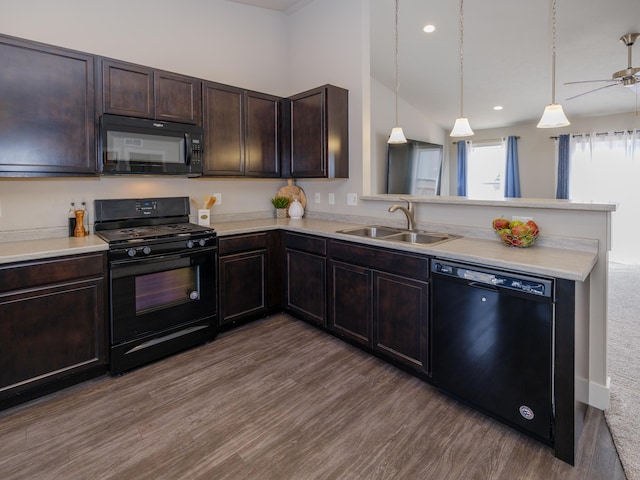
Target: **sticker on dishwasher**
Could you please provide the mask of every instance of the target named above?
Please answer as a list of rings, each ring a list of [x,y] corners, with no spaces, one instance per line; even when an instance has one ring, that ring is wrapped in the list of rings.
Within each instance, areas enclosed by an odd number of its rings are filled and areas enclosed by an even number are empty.
[[[527,420],[533,420],[534,418],[534,414],[533,410],[529,407],[525,405],[519,407],[519,411],[522,417],[526,419]]]

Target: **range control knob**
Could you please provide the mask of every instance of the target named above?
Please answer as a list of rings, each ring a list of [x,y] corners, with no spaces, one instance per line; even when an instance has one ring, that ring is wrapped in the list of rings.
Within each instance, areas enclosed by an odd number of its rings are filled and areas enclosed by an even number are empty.
[[[147,246],[146,245],[143,249],[143,253],[146,255],[149,255],[151,252],[151,247]]]
[[[193,248],[194,244],[195,243],[191,240],[189,240],[188,242],[187,240],[186,246],[189,248]]]
[[[135,249],[134,248],[130,248],[126,250],[128,256],[130,257],[134,257],[136,254],[137,253]]]
[[[206,245],[206,239],[200,239],[199,241],[199,245],[203,247]]]

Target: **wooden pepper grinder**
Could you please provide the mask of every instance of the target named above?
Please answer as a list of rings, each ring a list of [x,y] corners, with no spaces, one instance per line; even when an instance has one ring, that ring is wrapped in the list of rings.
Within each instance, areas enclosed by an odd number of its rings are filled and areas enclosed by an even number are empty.
[[[83,220],[84,216],[84,210],[75,210],[76,224],[74,231],[74,237],[82,237],[86,235],[86,232],[84,226]]]

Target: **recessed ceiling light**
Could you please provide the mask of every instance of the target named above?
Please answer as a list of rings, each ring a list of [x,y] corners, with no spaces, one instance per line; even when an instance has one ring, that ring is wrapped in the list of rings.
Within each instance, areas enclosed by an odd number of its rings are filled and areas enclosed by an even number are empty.
[[[430,24],[423,26],[423,31],[426,33],[431,33],[435,31],[435,26]]]
[[[503,110],[503,107],[499,105],[497,105],[492,108],[497,111]]]

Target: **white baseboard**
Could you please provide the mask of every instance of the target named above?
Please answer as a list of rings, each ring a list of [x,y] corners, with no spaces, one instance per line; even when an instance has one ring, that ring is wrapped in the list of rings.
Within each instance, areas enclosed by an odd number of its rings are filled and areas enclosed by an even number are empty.
[[[589,383],[589,405],[593,406],[599,409],[604,410],[608,408],[610,399],[610,377],[607,377],[606,385],[603,385],[592,382]]]

